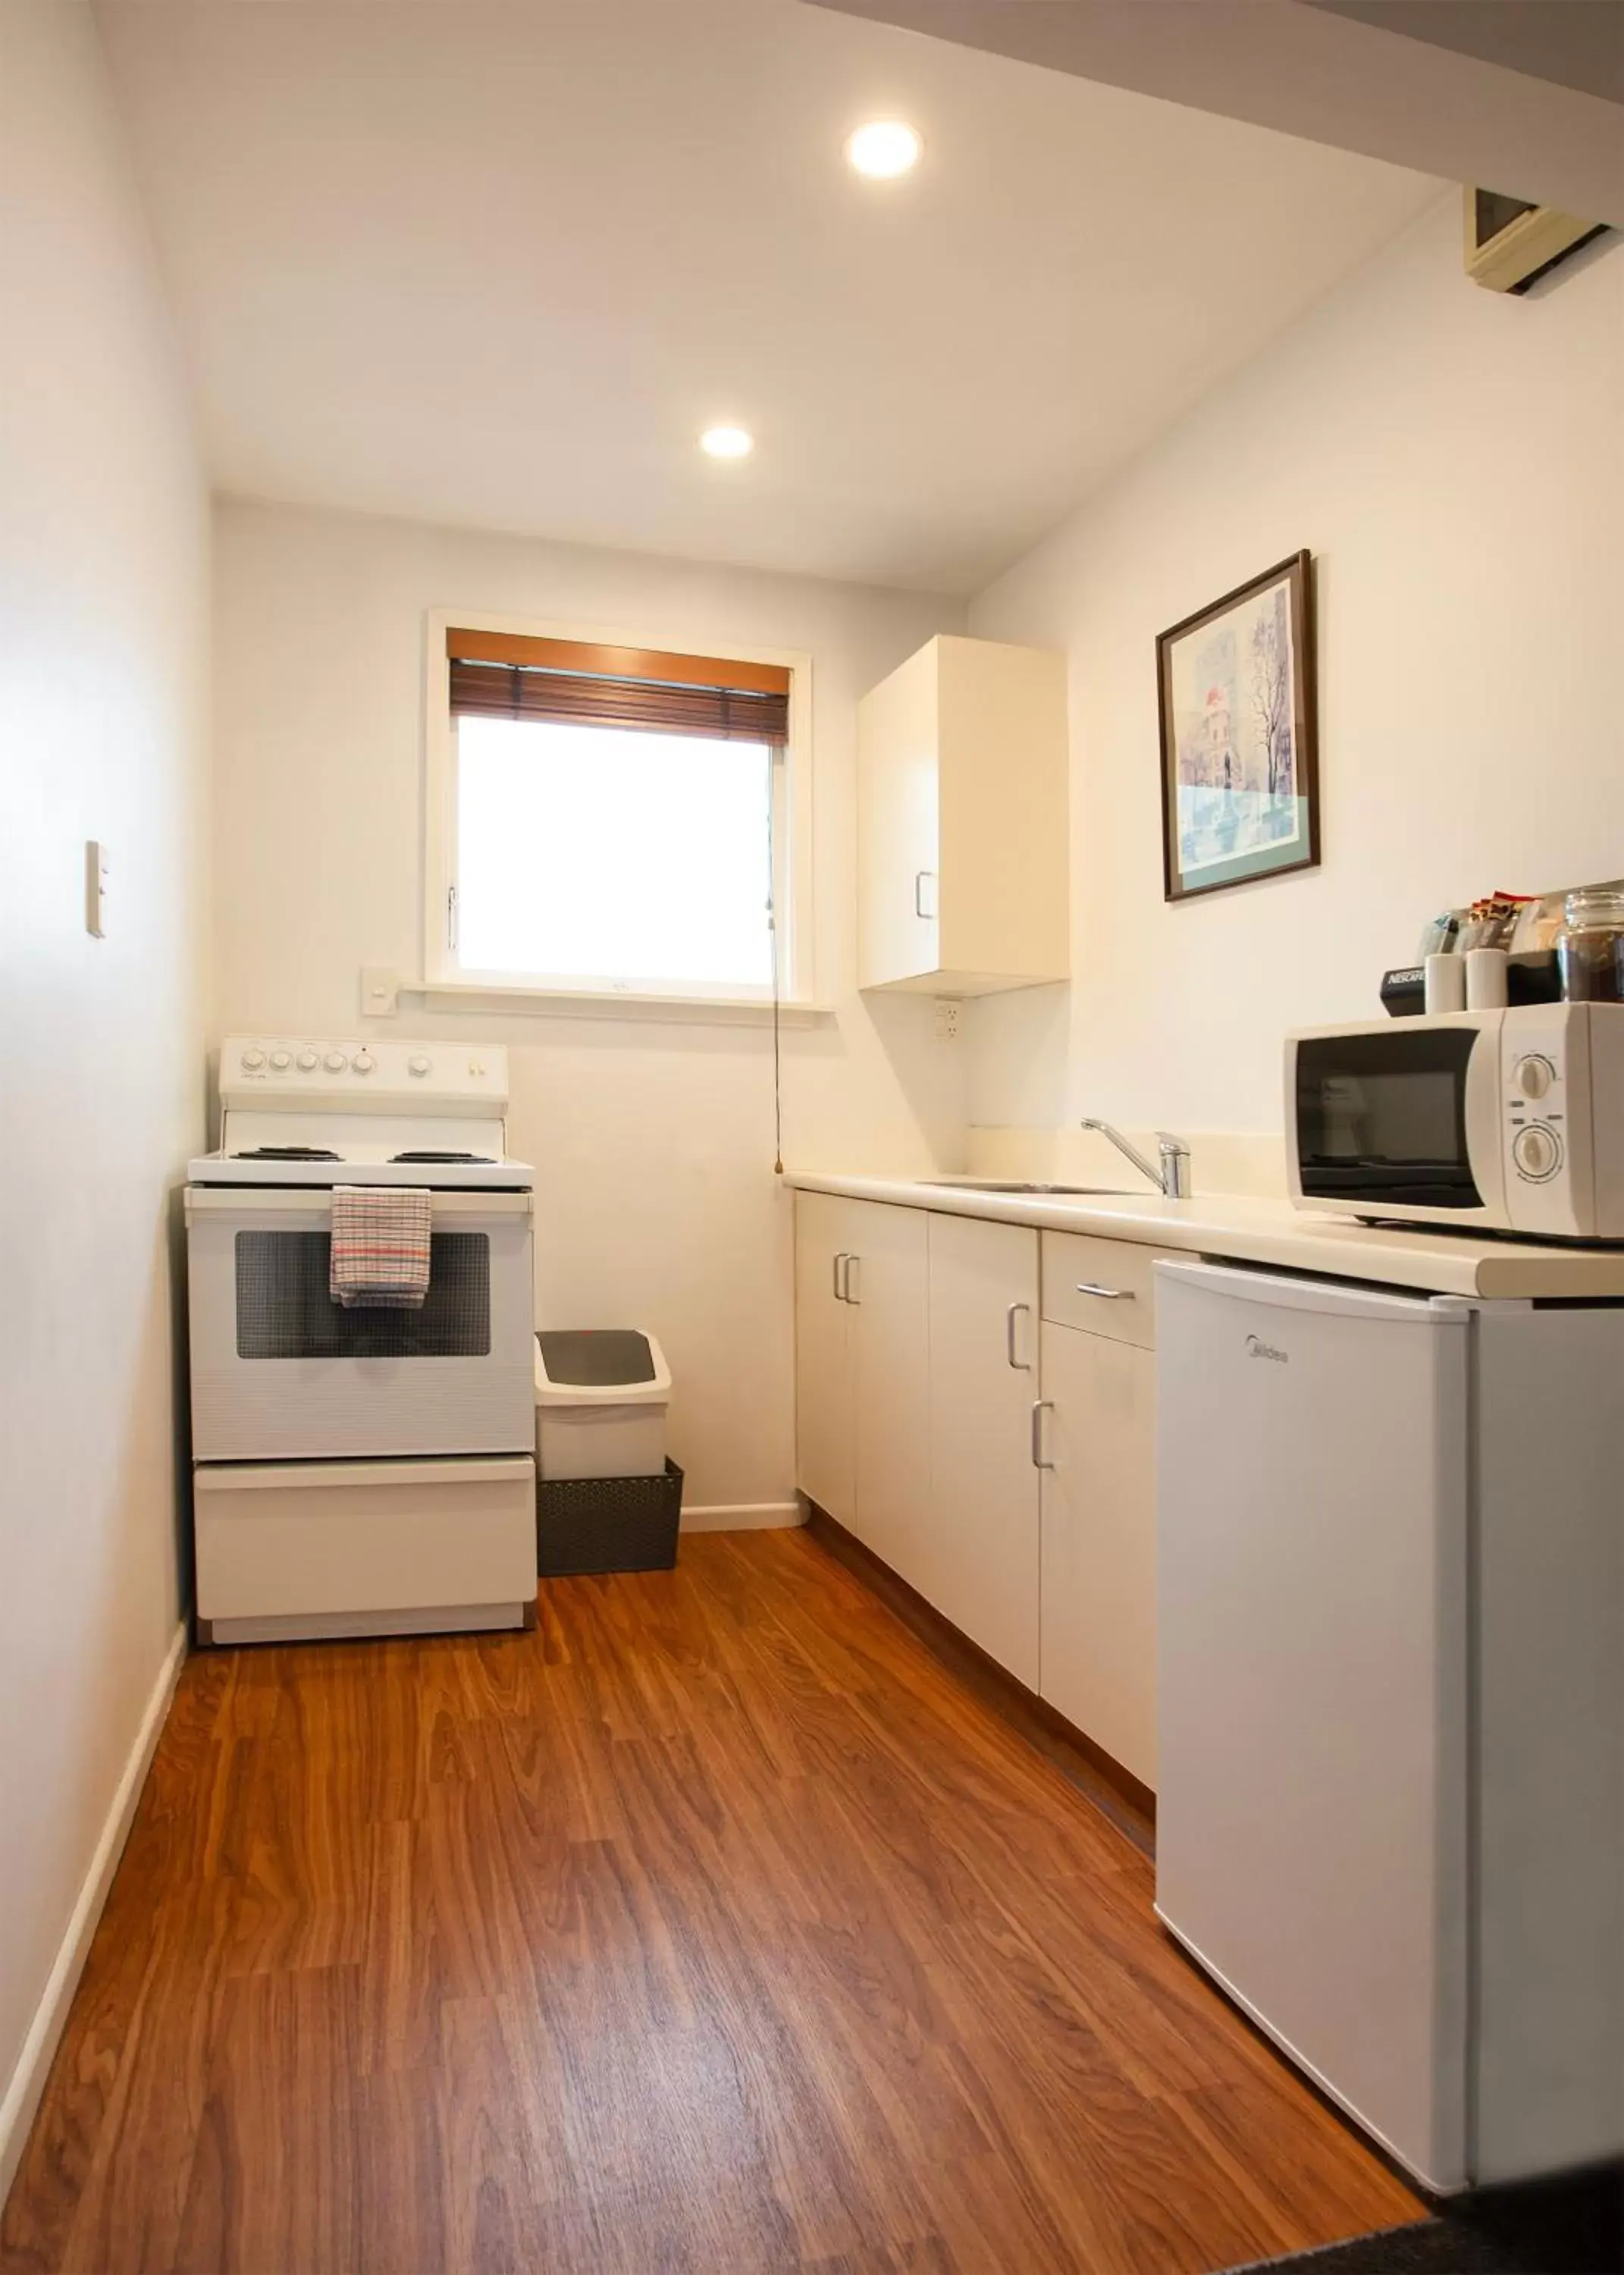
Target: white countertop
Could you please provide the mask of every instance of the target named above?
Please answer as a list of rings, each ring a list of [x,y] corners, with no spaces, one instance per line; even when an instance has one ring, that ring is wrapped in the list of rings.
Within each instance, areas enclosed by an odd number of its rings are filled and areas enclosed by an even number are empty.
[[[1061,1196],[1000,1194],[960,1184],[798,1170],[786,1171],[785,1183],[797,1189],[1129,1241],[1226,1258],[1453,1295],[1495,1298],[1624,1298],[1624,1248],[1568,1248],[1441,1231],[1376,1228],[1297,1210],[1284,1199],[1214,1195],[1171,1201],[1154,1192]]]

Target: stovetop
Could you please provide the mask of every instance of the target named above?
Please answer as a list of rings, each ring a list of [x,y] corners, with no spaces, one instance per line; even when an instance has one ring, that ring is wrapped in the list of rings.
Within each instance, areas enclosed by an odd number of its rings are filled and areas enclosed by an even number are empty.
[[[535,1172],[530,1164],[508,1159],[424,1148],[385,1154],[375,1150],[342,1154],[330,1149],[256,1148],[215,1153],[193,1160],[187,1167],[190,1183],[203,1185],[330,1188],[341,1184],[426,1186],[434,1190],[531,1190],[535,1183]]]

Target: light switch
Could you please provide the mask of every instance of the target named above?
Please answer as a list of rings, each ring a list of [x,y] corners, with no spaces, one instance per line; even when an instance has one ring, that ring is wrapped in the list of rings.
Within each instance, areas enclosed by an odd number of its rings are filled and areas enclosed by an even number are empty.
[[[104,909],[109,868],[107,850],[100,841],[87,841],[85,849],[85,918],[87,930],[92,937],[100,939],[105,936]]]
[[[364,967],[361,973],[361,1010],[365,1017],[392,1017],[397,1015],[398,1007],[399,975],[396,969],[386,967]]]

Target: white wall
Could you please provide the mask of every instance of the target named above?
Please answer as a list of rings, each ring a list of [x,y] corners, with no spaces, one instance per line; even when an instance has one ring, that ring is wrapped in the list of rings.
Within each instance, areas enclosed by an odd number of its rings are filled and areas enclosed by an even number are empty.
[[[952,601],[499,536],[245,503],[225,503],[216,517],[216,1030],[474,1037],[509,1045],[514,1099],[510,1145],[539,1167],[538,1316],[543,1325],[645,1325],[661,1337],[676,1377],[671,1447],[688,1471],[688,1502],[707,1507],[786,1502],[793,1486],[789,1206],[772,1177],[771,1041],[764,1027],[434,1010],[408,999],[392,1023],[359,1017],[359,971],[366,963],[421,972],[424,616],[438,607],[585,624],[706,652],[736,642],[812,655],[817,956],[820,993],[837,1007],[833,1021],[783,1034],[787,1161],[952,1167],[963,1139],[962,1047],[935,1044],[929,1004],[881,1001],[871,1012],[853,994],[853,744],[857,697],[937,630],[961,628],[963,610]]]
[[[24,2059],[26,2042],[177,1629],[179,1607],[170,1252],[171,1190],[202,1126],[201,757],[205,692],[208,515],[167,328],[87,11],[66,0],[0,0],[0,2196],[43,2070]],[[94,835],[111,847],[109,937],[93,941],[83,926],[83,843]]]
[[[972,603],[971,630],[985,636],[1063,645],[1071,656],[1074,985],[986,1002],[971,1012],[970,1116],[976,1124],[1050,1126],[1084,1112],[1193,1131],[1278,1131],[1280,1039],[1291,1024],[1378,1016],[1381,971],[1412,959],[1426,917],[1493,888],[1529,891],[1624,872],[1624,776],[1620,673],[1624,608],[1624,250],[1611,241],[1522,300],[1486,293],[1462,276],[1459,195],[1452,193]],[[1302,546],[1318,561],[1324,866],[1168,908],[1161,894],[1155,634]]]

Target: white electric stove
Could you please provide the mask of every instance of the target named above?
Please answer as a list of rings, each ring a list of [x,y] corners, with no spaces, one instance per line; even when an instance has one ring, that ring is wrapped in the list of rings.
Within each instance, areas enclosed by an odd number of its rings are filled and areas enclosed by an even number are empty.
[[[519,1626],[533,1620],[535,1588],[533,1170],[506,1153],[507,1061],[502,1047],[231,1037],[221,1050],[222,1145],[190,1165],[186,1199],[199,1628],[206,1640],[225,1643]],[[327,1295],[332,1187],[356,1183],[425,1188],[432,1194],[431,1284],[419,1310],[338,1308]]]

